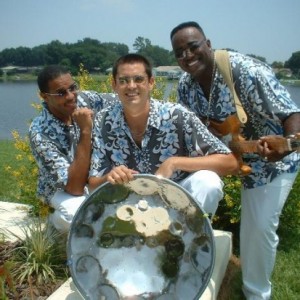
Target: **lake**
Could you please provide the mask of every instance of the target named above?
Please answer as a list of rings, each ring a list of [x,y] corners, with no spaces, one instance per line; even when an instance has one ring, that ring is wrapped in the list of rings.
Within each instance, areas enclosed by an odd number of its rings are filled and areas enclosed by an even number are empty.
[[[17,130],[21,136],[27,135],[29,123],[32,118],[37,115],[37,110],[30,105],[33,103],[40,103],[36,82],[0,82],[0,102],[1,106],[0,115],[0,140],[7,139],[12,139],[12,134],[10,133],[14,130]],[[300,87],[287,86],[287,88],[291,94],[295,102],[300,106]]]

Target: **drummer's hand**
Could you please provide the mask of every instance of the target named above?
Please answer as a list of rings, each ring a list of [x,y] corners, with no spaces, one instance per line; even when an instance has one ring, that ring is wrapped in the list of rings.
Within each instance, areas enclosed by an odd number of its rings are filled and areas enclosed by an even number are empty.
[[[130,169],[123,165],[122,165],[112,169],[106,176],[107,177],[107,181],[111,183],[112,184],[123,184],[128,182],[133,179],[133,175],[138,173],[137,171]]]
[[[280,148],[280,146],[284,141],[285,143],[285,138],[281,136],[273,135],[268,135],[270,136],[265,136],[260,138],[257,142],[257,151],[261,157],[262,156],[267,161],[275,162],[283,158],[287,153],[285,153],[282,146]]]
[[[162,163],[156,172],[155,175],[164,177],[165,178],[170,178],[172,175],[176,170],[176,169],[173,163],[173,157],[170,157]]]

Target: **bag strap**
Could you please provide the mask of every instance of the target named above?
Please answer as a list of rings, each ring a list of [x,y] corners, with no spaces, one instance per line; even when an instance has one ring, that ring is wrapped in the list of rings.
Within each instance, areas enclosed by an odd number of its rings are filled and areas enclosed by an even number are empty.
[[[247,121],[247,115],[244,110],[242,105],[237,95],[235,90],[233,81],[232,70],[230,65],[229,56],[228,52],[225,50],[215,50],[215,56],[216,64],[225,81],[229,88],[233,96],[235,105],[236,107],[238,119],[239,119],[241,123],[245,124]]]

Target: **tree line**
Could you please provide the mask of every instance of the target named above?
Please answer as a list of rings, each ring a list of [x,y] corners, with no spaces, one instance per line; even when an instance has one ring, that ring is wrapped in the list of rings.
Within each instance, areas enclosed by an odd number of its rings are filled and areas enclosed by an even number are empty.
[[[56,40],[44,45],[40,45],[32,48],[27,47],[7,48],[0,52],[0,67],[11,66],[30,67],[39,66],[43,66],[51,64],[58,64],[65,65],[73,71],[78,71],[79,65],[83,64],[86,70],[91,71],[96,70],[103,72],[112,66],[115,60],[121,56],[129,53],[129,49],[126,44],[116,43],[102,43],[95,39],[85,38],[74,43],[62,43]],[[137,37],[133,45],[135,52],[144,55],[149,58],[154,67],[164,65],[177,65],[176,61],[171,52],[158,46],[152,45],[150,40],[142,37]]]
[[[97,71],[104,73],[107,69],[111,67],[117,58],[130,52],[127,44],[107,42],[103,43],[95,39],[85,38],[74,43],[63,43],[58,40],[55,40],[47,44],[41,45],[31,48],[27,47],[7,48],[0,52],[0,67],[11,66],[9,65],[24,67],[28,67],[43,66],[51,64],[61,64],[67,66],[73,72],[77,72],[80,64],[83,64],[86,70],[90,72]],[[133,45],[134,51],[147,57],[151,62],[154,67],[161,66],[168,66],[177,65],[173,52],[156,45],[153,45],[149,39],[138,36]],[[288,67],[296,78],[300,78],[300,51],[296,51],[286,62],[272,62],[271,67],[279,69]],[[266,62],[265,58],[257,55],[247,54],[264,62]],[[234,51],[233,49],[227,49]]]

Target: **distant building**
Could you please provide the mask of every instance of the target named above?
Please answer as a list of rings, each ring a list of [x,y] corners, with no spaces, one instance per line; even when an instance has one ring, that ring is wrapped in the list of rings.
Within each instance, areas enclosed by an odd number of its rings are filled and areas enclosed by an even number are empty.
[[[19,66],[15,66],[11,65],[11,66],[2,67],[0,68],[3,72],[4,73],[8,74],[21,73],[26,73],[34,71],[38,71],[42,69],[43,68],[39,66],[27,67]]]
[[[155,76],[164,76],[168,78],[169,79],[179,79],[183,72],[182,69],[178,66],[158,66],[160,67],[153,68],[153,72]]]

